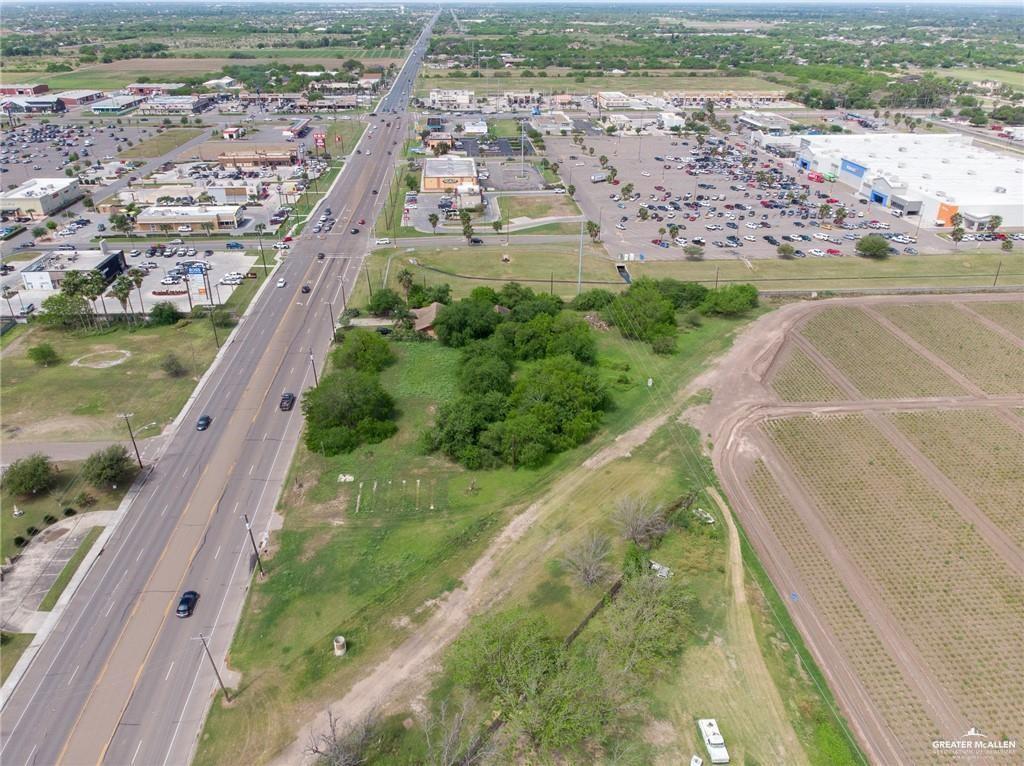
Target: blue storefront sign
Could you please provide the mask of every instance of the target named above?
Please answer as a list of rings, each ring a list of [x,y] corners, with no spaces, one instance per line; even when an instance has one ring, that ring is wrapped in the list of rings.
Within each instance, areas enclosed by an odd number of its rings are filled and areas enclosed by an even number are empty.
[[[863,177],[866,171],[866,167],[854,162],[844,159],[841,162],[841,172],[852,175],[859,178]]]

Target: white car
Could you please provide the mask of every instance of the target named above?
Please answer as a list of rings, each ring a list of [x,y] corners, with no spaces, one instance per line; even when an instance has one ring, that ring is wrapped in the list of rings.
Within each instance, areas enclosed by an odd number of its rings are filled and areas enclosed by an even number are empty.
[[[756,242],[757,240],[756,236],[752,235],[747,235],[743,237],[744,240],[750,242]]]
[[[390,238],[378,238],[374,241],[376,245],[390,245],[391,243]]]
[[[280,277],[277,281],[276,286],[278,288],[284,288],[287,284],[285,279]]]
[[[180,282],[180,278],[172,277],[168,276],[161,279],[160,284],[165,285],[174,285]]]
[[[642,171],[641,174],[644,177],[650,177],[651,175],[651,173],[647,171]]]
[[[823,257],[827,254],[823,250],[816,248],[810,250],[810,254],[819,257]]]
[[[617,229],[622,231],[626,230],[626,229],[625,225],[621,223],[617,223],[615,227]]]
[[[750,222],[749,222],[745,224],[745,227],[749,229],[756,229],[760,228],[758,224]]]
[[[273,245],[273,249],[278,250],[286,250],[290,249],[290,244],[283,242],[278,242]]]

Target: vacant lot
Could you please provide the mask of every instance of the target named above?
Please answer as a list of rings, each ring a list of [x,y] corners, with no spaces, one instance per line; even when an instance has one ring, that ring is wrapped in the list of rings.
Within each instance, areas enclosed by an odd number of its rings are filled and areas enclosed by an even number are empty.
[[[998,69],[987,68],[969,69],[951,68],[935,70],[936,74],[970,82],[988,80],[1004,83],[1018,89],[1024,88],[1024,73]]]
[[[580,215],[580,210],[574,201],[567,195],[557,195],[547,194],[534,196],[524,195],[505,195],[500,197],[498,202],[502,215],[502,220],[510,220],[514,222],[516,218],[527,218],[534,219],[548,217],[564,217]]]
[[[133,422],[144,437],[155,435],[177,415],[198,379],[213,358],[216,350],[210,322],[183,320],[174,326],[132,329],[118,328],[93,332],[66,332],[37,327],[4,349],[0,423],[4,438],[29,441],[122,439],[127,435],[119,412],[134,412]],[[54,346],[60,361],[48,367],[39,367],[26,356],[28,349],[43,342]],[[187,372],[180,377],[171,377],[161,368],[169,354],[174,354]]]
[[[1024,303],[1018,302],[993,302],[989,303],[977,304],[971,307],[973,311],[993,321],[1013,333],[1019,338],[1024,339]]]
[[[713,397],[703,424],[715,446],[715,465],[762,560],[831,682],[840,704],[864,736],[870,759],[879,762],[946,762],[931,748],[932,739],[956,737],[965,720],[984,731],[1011,732],[1024,720],[1024,659],[1013,647],[1024,628],[1024,579],[1020,555],[1024,537],[1019,510],[1024,484],[1021,424],[1011,410],[1017,402],[993,384],[992,358],[970,347],[993,350],[988,334],[1008,340],[980,324],[973,313],[988,315],[987,303],[1017,302],[1017,296],[876,297],[815,304],[790,304],[758,322],[740,339],[712,382]],[[964,391],[924,357],[929,351],[969,380],[995,393]],[[892,319],[925,348],[920,353],[872,314]],[[829,384],[850,380],[867,400],[838,393]],[[817,350],[839,370],[827,372]],[[955,405],[941,398],[956,395]]]
[[[118,154],[120,159],[151,158],[159,157],[207,131],[199,128],[170,128],[161,133],[134,146]]]

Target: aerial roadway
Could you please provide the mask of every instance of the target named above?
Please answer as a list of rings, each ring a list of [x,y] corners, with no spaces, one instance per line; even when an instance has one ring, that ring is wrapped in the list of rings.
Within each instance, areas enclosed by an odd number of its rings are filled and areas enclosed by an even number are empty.
[[[302,431],[301,410],[283,411],[277,406],[283,392],[302,394],[322,367],[345,297],[351,292],[371,243],[369,226],[382,207],[412,118],[405,109],[437,15],[427,23],[374,117],[337,181],[313,215],[329,207],[338,221],[335,233],[320,237],[305,229],[243,318],[180,417],[135,498],[0,712],[0,760],[7,766],[30,764],[109,764],[157,766],[190,762],[217,684],[210,658],[221,670],[257,563],[245,521],[247,515],[257,542],[269,531],[273,510]],[[187,620],[175,616],[179,598],[188,589],[200,594],[193,613]],[[197,419],[210,416],[209,429],[196,430]]]

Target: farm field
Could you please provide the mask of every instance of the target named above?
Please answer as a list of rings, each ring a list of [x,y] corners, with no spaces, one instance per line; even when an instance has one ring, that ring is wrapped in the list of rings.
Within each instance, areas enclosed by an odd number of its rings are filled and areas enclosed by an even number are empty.
[[[894,398],[916,396],[958,395],[965,392],[960,386],[869,316],[857,307],[830,307],[814,315],[799,332],[807,339],[839,369],[866,398]],[[879,355],[887,359],[885,370],[878,370],[875,361]]]
[[[785,360],[777,370],[771,380],[772,387],[783,401],[792,402],[829,401],[844,399],[844,393],[814,362],[805,352],[798,347],[791,345]]]
[[[1024,340],[1024,304],[1009,302],[992,302],[990,303],[980,303],[971,307],[972,310],[991,320]]]
[[[958,737],[965,721],[997,738],[1010,737],[1024,717],[1024,660],[1017,649],[1024,626],[1024,526],[1019,509],[1024,487],[1024,434],[1015,393],[993,384],[991,337],[1010,341],[980,324],[974,314],[998,316],[1021,296],[954,296],[852,298],[819,304],[789,304],[756,322],[738,341],[711,381],[712,399],[702,424],[713,444],[716,469],[774,584],[790,597],[788,606],[873,762],[945,763],[948,759],[931,748],[932,739]],[[984,390],[965,391],[872,315],[896,320],[926,348]],[[832,389],[819,360],[794,338],[805,337],[853,383],[865,400]],[[763,360],[765,348],[773,342],[777,361]],[[934,397],[958,397],[955,404]]]
[[[880,309],[883,314],[925,347],[990,394],[1024,393],[1024,348],[1021,343],[1015,344],[966,315],[952,312],[943,307],[922,305],[893,306]]]

